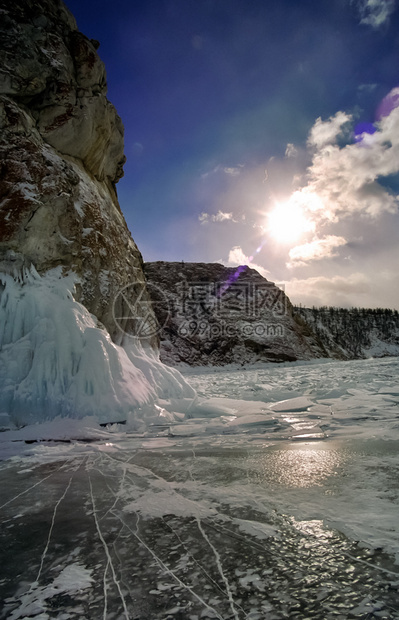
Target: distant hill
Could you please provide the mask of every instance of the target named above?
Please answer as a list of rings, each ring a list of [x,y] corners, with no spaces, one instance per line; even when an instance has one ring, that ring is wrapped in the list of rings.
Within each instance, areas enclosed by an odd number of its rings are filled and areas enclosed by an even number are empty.
[[[295,316],[302,318],[313,331],[329,357],[342,357],[348,359],[358,359],[372,357],[399,356],[399,311],[381,308],[374,309],[356,308],[349,309],[333,307],[310,308],[294,307]]]
[[[246,266],[230,268],[218,263],[192,263],[159,261],[144,264],[148,289],[159,324],[160,350],[161,360],[172,366],[181,364],[221,366],[234,363],[249,364],[260,362],[283,362],[327,357],[339,359],[352,359],[390,355],[399,355],[399,315],[396,311],[380,309],[376,310],[326,308],[314,309],[294,307],[283,291],[256,271]]]
[[[171,365],[183,363],[191,365],[222,365],[234,363],[244,364],[265,361],[281,362],[315,358],[325,356],[325,351],[310,328],[300,317],[295,315],[292,305],[285,293],[273,283],[261,276],[257,271],[246,266],[231,268],[218,263],[190,263],[158,261],[144,264],[149,294],[152,299],[154,310],[160,324],[160,350],[161,360]]]

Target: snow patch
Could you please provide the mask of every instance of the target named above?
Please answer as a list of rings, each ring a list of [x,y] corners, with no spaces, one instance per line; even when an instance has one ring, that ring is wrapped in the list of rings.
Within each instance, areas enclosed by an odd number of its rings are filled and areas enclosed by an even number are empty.
[[[83,590],[90,588],[94,580],[91,575],[93,570],[86,568],[78,563],[73,563],[64,568],[51,584],[39,587],[38,583],[34,582],[26,593],[19,597],[20,606],[12,611],[8,617],[11,620],[17,620],[30,617],[42,618],[44,620],[50,617],[45,613],[47,609],[46,601],[54,597],[63,594],[75,594]],[[6,603],[11,603],[16,602],[15,599],[7,599]]]
[[[278,530],[274,527],[268,524],[263,523],[255,521],[245,520],[234,518],[233,517],[232,522],[238,525],[239,529],[246,534],[257,537],[262,540],[272,537],[279,537]]]
[[[296,398],[288,399],[274,403],[270,407],[273,411],[278,412],[294,412],[305,411],[314,404],[314,403],[305,397],[298,397]]]
[[[204,503],[193,501],[174,491],[169,489],[165,490],[155,491],[149,489],[140,497],[125,506],[124,510],[127,512],[137,512],[146,518],[163,517],[169,514],[182,517],[190,517],[203,518],[216,515],[216,510],[207,507]]]

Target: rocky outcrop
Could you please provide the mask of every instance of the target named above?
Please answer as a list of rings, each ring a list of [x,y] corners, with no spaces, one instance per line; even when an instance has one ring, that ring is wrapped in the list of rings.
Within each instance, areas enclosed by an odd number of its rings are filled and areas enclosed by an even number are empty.
[[[247,267],[229,268],[219,264],[162,262],[145,263],[144,269],[148,282],[148,288],[160,326],[161,358],[165,363],[172,365],[183,363],[191,365],[222,365],[231,363],[280,362],[325,357],[325,351],[312,330],[303,320],[294,316],[292,304],[282,290],[264,278],[256,271]]]
[[[105,69],[97,53],[98,43],[87,38],[77,30],[75,20],[61,0],[1,0],[0,95],[0,271],[16,274],[24,267],[34,266],[39,274],[61,265],[65,272],[73,272],[78,276],[77,299],[103,323],[115,341],[120,341],[124,331],[133,332],[145,325],[155,322],[145,287],[141,255],[128,230],[118,203],[115,185],[123,174],[123,125],[113,106],[107,99]],[[148,339],[154,346],[157,341],[150,329]]]

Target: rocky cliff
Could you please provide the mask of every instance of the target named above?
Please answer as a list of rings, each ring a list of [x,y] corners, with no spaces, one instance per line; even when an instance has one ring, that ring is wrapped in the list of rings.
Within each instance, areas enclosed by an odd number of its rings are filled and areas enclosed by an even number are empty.
[[[171,365],[186,363],[190,365],[222,365],[232,363],[279,362],[322,357],[326,354],[311,328],[299,317],[295,317],[291,303],[282,290],[264,278],[256,271],[247,267],[229,268],[219,264],[163,262],[146,263],[144,268],[148,283],[148,288],[161,329],[161,360]]]
[[[97,53],[98,43],[79,33],[74,19],[61,0],[1,0],[0,41],[0,271],[16,274],[32,264],[40,275],[61,264],[64,272],[71,271],[77,275],[76,295],[78,300],[104,324],[114,340],[120,340],[124,329],[135,332],[136,320],[123,325],[127,306],[134,307],[137,316],[153,317],[144,284],[141,255],[128,230],[119,206],[115,186],[123,174],[123,125],[112,104],[108,102],[105,69]],[[113,318],[115,312],[120,319],[118,327]],[[126,287],[123,295],[117,294]]]
[[[177,372],[162,365],[158,356],[157,325],[145,284],[140,252],[132,239],[119,206],[115,187],[123,172],[123,125],[112,104],[107,100],[105,69],[97,53],[98,43],[79,33],[73,17],[60,0],[0,0],[0,399],[0,424],[24,425],[62,416],[81,418],[90,415],[102,423],[128,421],[136,428],[159,419],[174,419],[177,406],[180,418],[184,404],[176,405],[177,399],[193,398],[194,392]],[[173,397],[175,405],[167,411],[167,400]],[[162,407],[155,404],[161,397]]]

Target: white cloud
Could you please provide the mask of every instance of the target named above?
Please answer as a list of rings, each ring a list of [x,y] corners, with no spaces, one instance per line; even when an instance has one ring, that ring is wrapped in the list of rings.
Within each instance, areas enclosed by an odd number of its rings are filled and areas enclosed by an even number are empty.
[[[230,250],[228,259],[227,266],[237,266],[246,265],[255,270],[259,272],[263,277],[267,277],[270,272],[261,266],[256,264],[252,262],[254,257],[253,256],[247,257],[240,246],[235,246]],[[226,261],[219,261],[224,263]]]
[[[227,220],[234,221],[233,214],[231,213],[223,212],[219,210],[216,215],[211,216],[213,222],[222,222]]]
[[[236,166],[224,166],[219,164],[211,170],[201,174],[201,179],[205,179],[211,175],[218,174],[216,173],[222,172],[227,175],[231,177],[236,177],[241,174],[242,170],[245,166],[244,164],[239,164]]]
[[[335,144],[339,135],[342,134],[343,126],[351,121],[351,116],[343,112],[340,111],[326,121],[322,121],[321,117],[318,118],[311,130],[308,140],[308,145],[320,149],[330,144]]]
[[[366,83],[358,86],[358,91],[361,92],[370,93],[374,91],[377,87],[377,83]]]
[[[305,279],[295,279],[285,282],[285,290],[291,301],[295,304],[301,304],[307,306],[333,305],[334,306],[346,307],[362,305],[361,300],[368,300],[373,293],[373,284],[363,273],[357,272],[346,277],[340,276],[334,276],[330,278],[323,276],[318,276]]]
[[[321,275],[303,279],[293,279],[284,283],[285,291],[293,304],[301,304],[308,307],[321,305],[345,307],[358,306],[368,308],[384,307],[399,309],[399,300],[398,296],[399,284],[399,274],[394,270],[386,270],[376,267],[375,272],[369,272],[365,273],[358,271],[345,275],[335,275],[331,277]]]
[[[340,246],[347,244],[345,238],[332,235],[329,235],[321,239],[314,239],[313,241],[295,247],[290,250],[289,255],[291,262],[286,266],[293,267],[303,265],[312,261],[337,256],[336,249]]]
[[[232,213],[224,212],[220,210],[215,214],[209,214],[205,212],[201,213],[198,218],[201,224],[207,224],[210,222],[221,222],[230,221],[236,223],[239,221],[234,218]]]
[[[293,158],[297,157],[298,152],[294,145],[292,143],[288,143],[286,149],[285,153],[285,157],[289,159],[289,158]]]
[[[395,8],[395,0],[359,0],[358,5],[361,19],[360,23],[362,24],[369,25],[376,29],[388,21]]]
[[[374,134],[363,133],[361,141],[341,147],[335,143],[343,125],[351,118],[343,112],[338,112],[335,116],[324,122],[318,118],[310,133],[309,144],[316,148],[311,165],[308,170],[308,185],[295,193],[296,199],[317,218],[333,221],[352,214],[364,214],[375,218],[385,212],[397,212],[398,198],[378,182],[380,177],[385,177],[399,172],[399,89],[394,89],[384,101],[388,101],[387,113],[376,126],[376,130]]]
[[[202,225],[203,224],[209,223],[209,215],[210,214],[203,212],[198,216],[198,219]]]
[[[240,165],[237,167],[225,167],[223,168],[223,172],[229,176],[235,177],[240,175],[242,167],[244,166]]]

